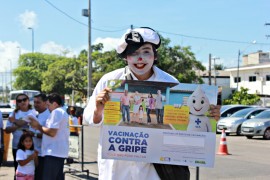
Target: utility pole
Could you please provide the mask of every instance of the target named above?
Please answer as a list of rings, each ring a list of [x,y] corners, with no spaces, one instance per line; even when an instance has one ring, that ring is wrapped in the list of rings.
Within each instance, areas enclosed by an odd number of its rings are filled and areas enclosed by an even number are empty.
[[[87,100],[88,102],[88,98],[91,96],[92,92],[92,87],[91,89],[92,83],[92,60],[91,55],[92,51],[91,46],[91,0],[88,0],[88,11],[87,9],[83,9],[82,11],[82,15],[86,17],[88,17],[88,73],[87,80],[88,78],[87,95]]]
[[[265,27],[266,26],[270,25],[270,23],[265,23]],[[266,35],[267,40],[269,37],[270,39],[270,35]]]
[[[2,78],[2,101],[4,101],[4,72],[1,72]]]
[[[218,84],[216,82],[216,65],[215,60],[219,59],[221,58],[217,57],[213,57],[215,58],[211,58],[214,60],[214,66],[213,64],[214,68],[214,85]]]
[[[7,103],[7,90],[8,92],[7,85],[7,68],[5,68],[5,98],[4,103]]]
[[[211,85],[211,54],[209,54],[209,85]]]
[[[32,33],[32,53],[34,53],[34,28],[32,27],[28,27],[29,31],[30,29]]]
[[[13,60],[9,59],[10,63],[10,90],[12,90],[12,61]]]
[[[236,90],[238,91],[238,86],[240,85],[238,85],[240,80],[239,75],[239,69],[240,57],[241,53],[239,48],[238,54],[238,58],[237,71],[237,86]]]

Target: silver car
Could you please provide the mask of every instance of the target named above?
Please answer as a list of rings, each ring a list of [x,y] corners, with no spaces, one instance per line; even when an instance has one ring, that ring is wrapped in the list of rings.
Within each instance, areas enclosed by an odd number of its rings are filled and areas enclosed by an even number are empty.
[[[253,118],[258,114],[263,111],[267,109],[268,108],[259,108],[254,107],[250,108],[246,108],[238,111],[234,113],[229,117],[225,118],[219,120],[217,124],[217,132],[222,132],[223,128],[228,136],[231,133],[236,133],[236,135],[240,135],[241,133],[241,127],[242,123],[249,119]]]
[[[247,137],[249,139],[253,137],[254,136],[263,136],[264,139],[266,139],[270,140],[270,110],[265,110],[252,119],[244,122],[242,125],[241,129],[241,133]]]
[[[234,113],[242,109],[248,108],[253,106],[245,105],[222,105],[220,110],[221,114],[220,119],[224,118],[229,117]]]

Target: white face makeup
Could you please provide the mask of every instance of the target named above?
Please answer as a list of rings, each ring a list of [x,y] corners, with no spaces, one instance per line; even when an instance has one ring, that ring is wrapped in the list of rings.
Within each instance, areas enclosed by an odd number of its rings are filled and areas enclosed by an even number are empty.
[[[129,55],[127,55],[127,62],[129,67],[136,77],[140,80],[145,80],[151,77],[152,73],[152,71],[151,69],[155,59],[152,45],[150,44],[145,44],[142,46],[133,53]]]
[[[199,85],[196,90],[192,93],[188,99],[187,105],[188,105],[190,109],[190,113],[196,115],[203,115],[208,111],[209,107],[210,104],[208,99],[204,92]]]

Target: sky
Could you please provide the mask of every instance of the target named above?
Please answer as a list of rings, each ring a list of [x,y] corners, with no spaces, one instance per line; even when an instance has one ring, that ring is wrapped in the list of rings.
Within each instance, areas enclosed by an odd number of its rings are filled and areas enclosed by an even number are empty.
[[[266,27],[265,23],[270,23],[270,5],[269,0],[206,0],[202,1],[198,0],[137,0],[133,1],[127,0],[91,0],[91,25],[92,23],[91,44],[101,43],[100,42],[104,44],[104,51],[113,49],[122,35],[132,25],[135,27],[149,26],[159,32],[162,36],[171,40],[171,45],[190,46],[197,60],[201,62],[208,70],[209,55],[211,52],[212,57],[216,58],[216,64],[222,64],[226,67],[237,67],[238,50],[243,54],[255,52],[261,50],[265,52],[269,52],[270,46],[270,38],[267,39],[266,35],[270,35],[270,25]],[[9,80],[8,75],[4,79],[4,74],[9,74],[10,70],[16,68],[18,59],[20,54],[32,52],[32,36],[34,40],[34,52],[49,53],[61,55],[68,51],[67,56],[72,56],[77,55],[82,50],[88,48],[88,18],[82,15],[82,9],[88,9],[88,0],[77,0],[10,0],[1,2],[0,11],[0,70],[1,74],[0,85],[5,81],[8,85]]]

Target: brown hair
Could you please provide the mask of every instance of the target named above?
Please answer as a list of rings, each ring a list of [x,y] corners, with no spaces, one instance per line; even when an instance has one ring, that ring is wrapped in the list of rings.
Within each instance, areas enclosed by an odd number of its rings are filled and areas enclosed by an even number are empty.
[[[20,110],[18,106],[17,101],[19,96],[25,96],[29,101],[29,98],[26,94],[22,93],[20,95],[19,93],[16,97],[16,107],[14,111],[16,113]],[[28,109],[32,109],[32,105],[30,103],[28,106]]]

